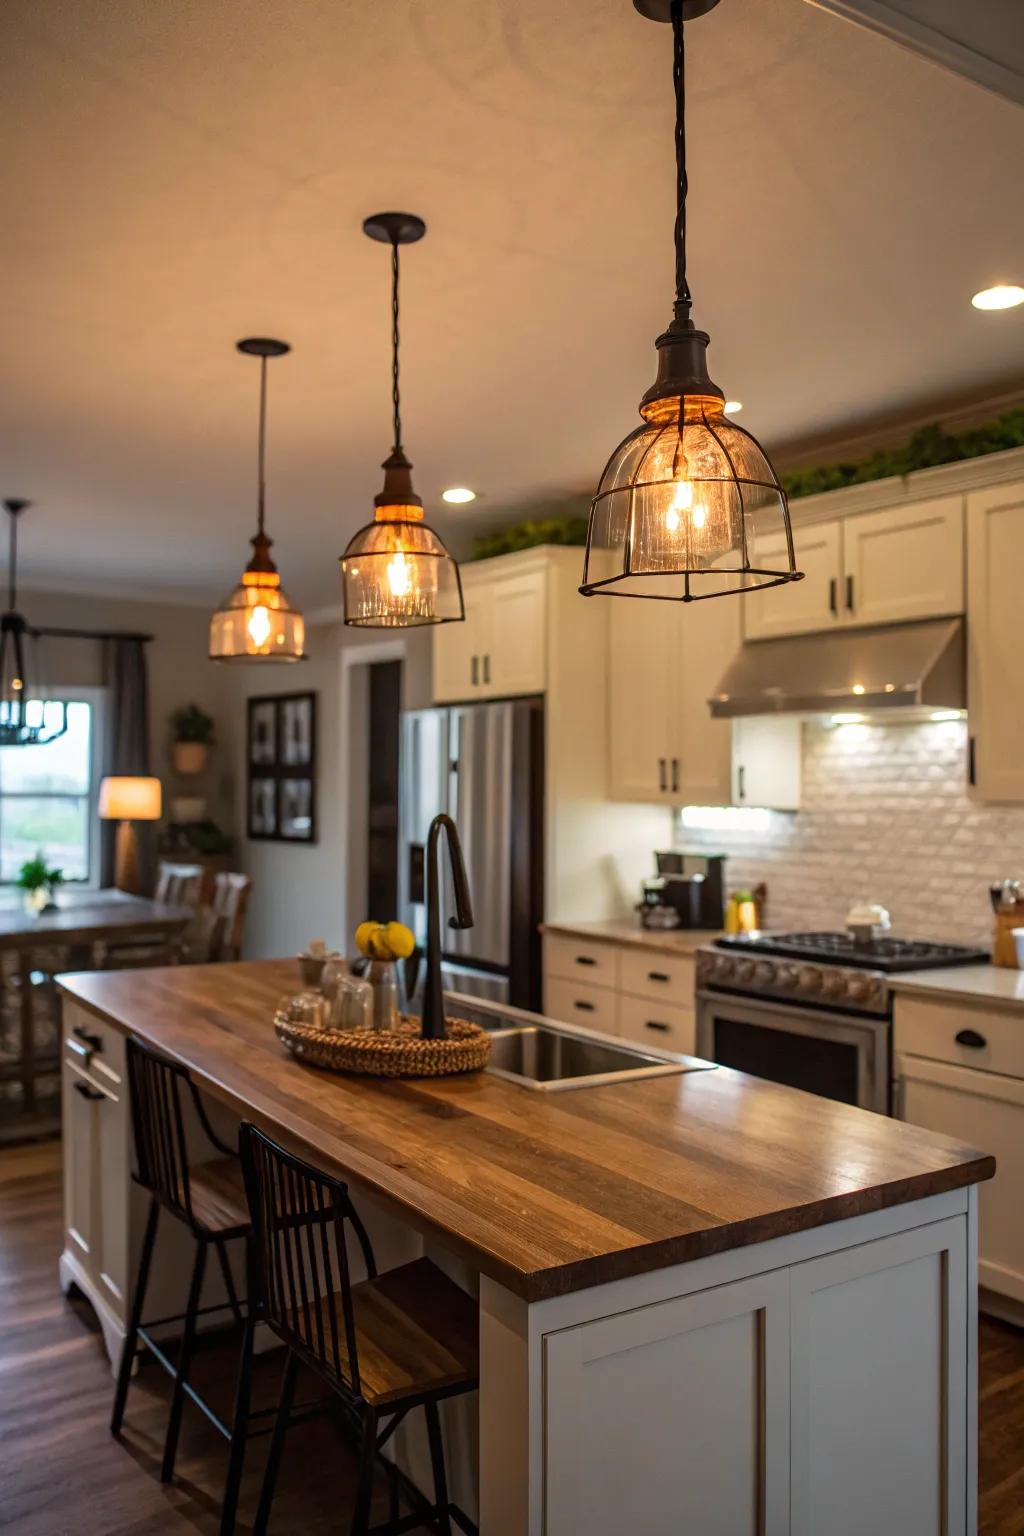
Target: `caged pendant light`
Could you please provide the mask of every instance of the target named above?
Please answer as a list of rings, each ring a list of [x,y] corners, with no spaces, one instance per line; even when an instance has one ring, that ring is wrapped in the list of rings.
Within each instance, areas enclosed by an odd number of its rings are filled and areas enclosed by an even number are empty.
[[[293,607],[284,590],[271,553],[272,541],[265,531],[265,467],[267,375],[267,359],[289,353],[289,344],[268,338],[250,338],[237,342],[239,352],[260,358],[260,392],[258,446],[258,527],[252,542],[253,554],[239,583],[211,617],[209,650],[210,658],[220,662],[296,662],[304,659],[304,622],[302,614]]]
[[[459,567],[435,532],[423,520],[422,500],[413,489],[410,463],[402,447],[399,377],[399,246],[420,240],[427,230],[424,221],[413,214],[377,213],[363,222],[364,234],[391,247],[393,447],[384,464],[384,488],[375,498],[375,519],[355,533],[341,559],[345,625],[375,628],[411,627],[465,619]]]
[[[718,0],[634,0],[635,8],[648,19],[672,23],[676,125],[677,210],[675,219],[676,289],[673,321],[657,339],[658,377],[639,404],[643,423],[612,452],[591,505],[581,593],[690,601],[781,584],[802,578],[796,569],[787,497],[767,456],[752,435],[725,418],[723,392],[708,378],[706,354],[710,336],[693,325],[686,269],[686,199],[684,23],[711,10]]]
[[[0,617],[0,746],[44,745],[62,736],[67,730],[67,708],[64,702],[45,698],[36,664],[35,641],[38,631],[32,629],[22,614],[17,611],[17,538],[19,518],[32,503],[22,499],[6,499],[3,504],[9,519],[8,605]]]

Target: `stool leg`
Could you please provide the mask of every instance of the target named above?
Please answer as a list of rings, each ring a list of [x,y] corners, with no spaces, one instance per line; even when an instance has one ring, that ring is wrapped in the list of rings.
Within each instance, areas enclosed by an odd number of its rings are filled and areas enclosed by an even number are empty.
[[[363,1438],[355,1508],[351,1528],[351,1536],[366,1536],[369,1527],[372,1499],[378,1422],[376,1413],[369,1409],[364,1409]]]
[[[438,1528],[446,1536],[452,1536],[452,1527],[449,1515],[449,1498],[447,1486],[443,1441],[437,1401],[430,1400],[424,1404],[436,1497]]]
[[[240,1306],[234,1281],[224,1242],[215,1240],[215,1246],[229,1302],[235,1321],[240,1328],[244,1326],[244,1321]]]
[[[197,1310],[199,1306],[206,1259],[207,1239],[198,1236],[195,1259],[185,1315],[183,1332],[173,1390],[160,1481],[170,1482],[173,1477],[184,1399],[184,1386],[188,1376],[194,1343]]]
[[[151,1198],[133,1297],[128,1330],[123,1344],[110,1427],[112,1434],[118,1435],[121,1429],[132,1370],[137,1348],[138,1337],[157,1229],[160,1207],[156,1198]]]
[[[221,1517],[220,1536],[234,1536],[238,1499],[248,1432],[252,1374],[254,1323],[250,1303],[250,1314],[245,1321],[239,1364],[229,1457]]]
[[[283,1377],[277,1416],[272,1436],[257,1513],[253,1528],[253,1536],[265,1536],[276,1485],[286,1432],[291,1414],[299,1362],[294,1352],[289,1350]]]

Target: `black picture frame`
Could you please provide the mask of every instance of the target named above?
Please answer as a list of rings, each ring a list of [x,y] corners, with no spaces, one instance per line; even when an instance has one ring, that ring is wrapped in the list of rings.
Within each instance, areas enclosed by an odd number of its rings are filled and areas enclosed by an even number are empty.
[[[317,696],[315,692],[254,696],[247,701],[247,835],[250,840],[310,845],[317,843]]]

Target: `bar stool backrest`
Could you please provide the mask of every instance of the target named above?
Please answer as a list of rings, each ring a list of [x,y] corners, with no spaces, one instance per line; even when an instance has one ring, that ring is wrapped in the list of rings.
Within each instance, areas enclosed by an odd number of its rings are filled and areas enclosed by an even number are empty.
[[[181,1094],[184,1085],[194,1098],[194,1089],[187,1070],[134,1037],[127,1039],[127,1068],[139,1182],[164,1204],[190,1224],[194,1225],[189,1178],[189,1166]]]
[[[285,1151],[251,1124],[244,1123],[241,1132],[241,1154],[253,1232],[251,1282],[263,1316],[296,1352],[359,1397],[361,1389],[352,1287],[346,1243],[347,1229],[350,1225],[360,1246],[369,1277],[377,1275],[370,1241],[345,1185]]]

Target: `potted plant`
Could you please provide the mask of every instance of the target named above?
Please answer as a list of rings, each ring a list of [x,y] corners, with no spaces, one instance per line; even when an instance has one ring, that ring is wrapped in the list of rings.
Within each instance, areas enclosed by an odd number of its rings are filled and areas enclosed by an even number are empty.
[[[61,869],[49,867],[41,851],[35,857],[22,865],[17,883],[22,892],[25,909],[33,916],[55,908],[54,894],[65,878]]]
[[[183,776],[193,776],[203,772],[207,764],[209,752],[214,740],[215,732],[214,719],[193,703],[176,710],[172,717],[173,745],[173,763],[175,772]]]

